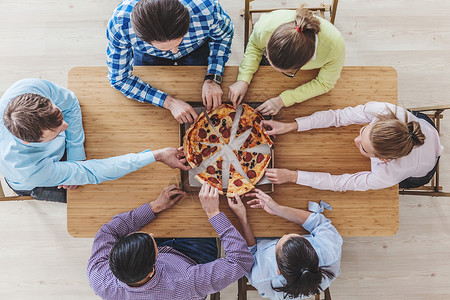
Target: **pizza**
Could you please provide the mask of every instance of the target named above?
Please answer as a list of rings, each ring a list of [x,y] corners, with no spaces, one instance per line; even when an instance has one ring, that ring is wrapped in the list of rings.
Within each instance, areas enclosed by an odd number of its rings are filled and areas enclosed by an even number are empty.
[[[242,195],[253,189],[263,176],[265,171],[271,160],[271,155],[267,154],[273,144],[272,140],[261,128],[260,124],[263,117],[247,104],[243,104],[236,110],[231,104],[224,104],[208,114],[202,112],[186,132],[183,139],[183,147],[186,154],[186,159],[190,166],[195,169],[195,178],[202,184],[206,182],[219,189],[220,194],[224,194],[224,188],[226,188],[226,196]],[[223,178],[228,178],[228,187],[223,187]],[[227,170],[223,169],[225,159],[229,160],[227,164]],[[267,145],[260,148],[250,149],[261,145]],[[244,134],[242,138],[237,138]]]

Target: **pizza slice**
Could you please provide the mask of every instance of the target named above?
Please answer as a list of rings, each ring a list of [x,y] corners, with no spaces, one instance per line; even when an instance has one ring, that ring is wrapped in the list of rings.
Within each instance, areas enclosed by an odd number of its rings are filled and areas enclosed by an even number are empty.
[[[240,173],[236,171],[232,165],[230,165],[230,177],[228,186],[227,191],[227,197],[233,197],[237,194],[238,195],[242,195],[250,191],[255,188],[253,184],[243,177],[242,177]]]
[[[265,154],[253,152],[241,151],[234,151],[234,152],[247,176],[250,180],[254,186],[262,178],[271,158],[271,154]]]
[[[241,150],[252,148],[262,144],[267,144],[272,147],[273,143],[271,139],[261,128],[259,124],[260,123],[255,122],[253,126],[250,134],[247,138],[242,145],[240,149]]]
[[[219,190],[219,194],[223,195],[222,178],[222,167],[223,161],[222,157],[219,157],[215,162],[210,165],[202,172],[195,176],[195,177],[201,184],[205,183],[205,182],[218,189]]]
[[[237,138],[249,129],[253,128],[255,121],[259,127],[260,121],[264,119],[262,115],[254,110],[253,108],[248,105],[244,103],[242,106],[243,110],[241,115],[240,118],[238,128],[236,132],[236,137],[234,138]]]
[[[214,130],[209,123],[203,111],[198,117],[196,121],[186,132],[184,139],[185,141],[188,140],[192,142],[209,143],[221,143],[219,138]]]
[[[221,150],[221,147],[215,146],[206,145],[196,142],[187,142],[184,147],[186,156],[186,160],[192,168],[199,166],[202,162]]]
[[[225,144],[228,144],[230,139],[232,126],[236,112],[232,105],[228,104],[223,104],[209,114],[210,121],[217,131],[222,137]]]

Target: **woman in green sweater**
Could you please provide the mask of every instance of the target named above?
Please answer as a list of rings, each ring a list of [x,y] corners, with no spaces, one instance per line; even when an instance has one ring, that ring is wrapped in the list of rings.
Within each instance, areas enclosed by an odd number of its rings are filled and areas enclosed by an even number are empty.
[[[330,22],[315,16],[307,9],[301,7],[296,10],[277,10],[267,14],[263,14],[255,25],[251,35],[242,61],[240,65],[237,80],[229,89],[229,98],[236,107],[241,102],[247,91],[253,75],[257,71],[265,50],[268,63],[278,71],[291,78],[300,70],[320,69],[316,78],[292,90],[286,90],[277,97],[268,100],[256,109],[263,114],[276,115],[280,109],[325,93],[332,89],[340,76],[345,57],[345,45],[341,34]]]

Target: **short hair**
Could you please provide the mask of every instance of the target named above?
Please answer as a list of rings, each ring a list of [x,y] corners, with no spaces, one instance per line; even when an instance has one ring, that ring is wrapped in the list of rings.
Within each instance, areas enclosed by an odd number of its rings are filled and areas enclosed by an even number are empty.
[[[321,290],[320,284],[323,277],[332,278],[336,275],[334,273],[319,266],[319,259],[317,253],[307,239],[299,236],[291,237],[285,241],[281,248],[281,250],[276,253],[276,261],[281,274],[283,275],[287,282],[283,287],[272,288],[276,291],[286,293],[288,297],[296,298],[301,295],[308,296],[319,293]]]
[[[26,142],[40,142],[42,138],[44,130],[54,130],[61,126],[61,125],[64,120],[63,114],[59,108],[55,108],[51,100],[39,94],[26,93],[14,97],[8,104],[4,112],[3,119],[6,128],[16,137]]]
[[[151,273],[154,268],[156,257],[156,252],[153,239],[149,234],[138,232],[136,232],[119,239],[110,252],[109,257],[109,265],[111,270],[117,279],[127,284],[133,284],[142,280]]]
[[[135,6],[131,13],[131,24],[137,36],[142,40],[148,43],[155,41],[160,42],[167,42],[182,37],[188,32],[190,24],[190,17],[188,9],[178,0],[140,0]]]
[[[405,108],[405,121],[401,121],[397,116],[397,111],[393,112],[388,106],[386,106],[388,113],[375,115],[379,120],[374,123],[369,135],[369,137],[372,143],[376,157],[384,159],[395,159],[403,157],[407,155],[416,147],[423,145],[425,141],[425,136],[421,130],[421,127],[419,123],[415,121],[408,121],[407,111]]]
[[[280,69],[287,70],[300,68],[303,66],[313,57],[315,49],[315,37],[320,31],[320,21],[307,9],[301,6],[296,10],[296,20],[279,26],[272,34],[267,45],[268,58],[273,66]]]

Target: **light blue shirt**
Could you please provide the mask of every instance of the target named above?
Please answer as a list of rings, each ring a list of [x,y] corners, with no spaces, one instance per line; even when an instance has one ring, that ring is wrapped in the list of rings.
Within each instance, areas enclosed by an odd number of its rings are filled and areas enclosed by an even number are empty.
[[[303,235],[311,244],[315,250],[319,258],[319,266],[324,267],[335,274],[335,278],[329,279],[324,277],[320,285],[323,290],[330,286],[332,282],[340,273],[341,249],[343,241],[340,235],[329,219],[320,213],[312,213],[303,225],[303,228],[307,230],[311,234]],[[247,276],[250,284],[256,288],[262,297],[273,299],[284,299],[285,293],[275,291],[271,287],[281,287],[286,284],[286,280],[283,275],[278,275],[277,270],[278,268],[276,260],[275,249],[276,244],[279,239],[257,239],[257,244],[249,248],[254,258],[254,264],[251,272]],[[305,299],[312,295],[302,295],[296,299]]]
[[[0,99],[0,115],[2,116],[0,124],[0,171],[14,190],[31,190],[36,187],[48,187],[62,185],[73,185],[96,184],[104,181],[117,179],[146,165],[155,161],[153,154],[150,150],[135,154],[127,154],[122,156],[84,161],[86,158],[84,148],[84,135],[80,105],[73,92],[45,80],[37,79],[23,79],[12,85],[3,95]],[[65,120],[68,125],[68,129],[61,133],[52,141],[45,143],[35,143],[25,144],[19,139],[13,136],[5,126],[3,122],[4,111],[9,102],[15,97],[25,93],[35,93],[50,99],[62,112]],[[65,151],[67,155],[67,161],[60,161]]]

